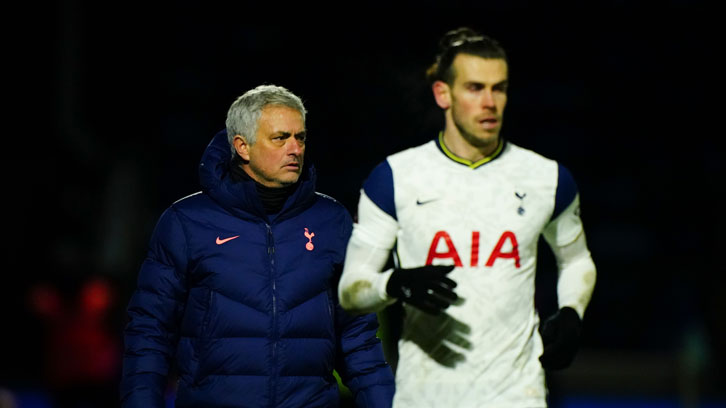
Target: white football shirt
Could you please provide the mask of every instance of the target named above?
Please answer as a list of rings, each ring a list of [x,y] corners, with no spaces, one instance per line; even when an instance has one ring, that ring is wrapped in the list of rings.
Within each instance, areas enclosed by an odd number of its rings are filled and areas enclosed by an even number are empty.
[[[560,306],[571,305],[582,317],[594,284],[594,267],[585,244],[576,185],[570,173],[556,162],[506,141],[490,158],[473,163],[457,158],[446,149],[440,135],[438,140],[391,155],[371,172],[362,189],[357,221],[351,239],[339,291],[342,305],[350,310],[369,311],[378,310],[396,301],[386,294],[385,285],[392,271],[380,272],[392,248],[399,268],[413,268],[428,264],[457,265],[448,276],[456,282],[460,301],[438,316],[428,315],[406,304],[396,377],[395,407],[546,407],[546,390],[544,372],[538,359],[542,352],[541,339],[537,331],[539,319],[534,306],[535,276],[538,238],[542,233],[553,248],[559,265],[578,264],[577,268],[559,278],[558,293]],[[579,241],[577,254],[561,260],[559,248],[566,248]]]

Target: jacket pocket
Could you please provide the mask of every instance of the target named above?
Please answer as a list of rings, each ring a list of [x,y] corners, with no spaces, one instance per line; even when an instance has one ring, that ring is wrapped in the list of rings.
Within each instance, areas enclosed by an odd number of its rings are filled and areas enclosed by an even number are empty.
[[[204,312],[199,331],[199,338],[195,340],[194,355],[194,359],[196,360],[195,369],[193,376],[193,386],[197,386],[203,381],[206,376],[204,365],[204,362],[208,360],[207,355],[210,343],[211,343],[211,335],[210,324],[214,302],[214,291],[211,289],[207,289],[208,293],[205,293],[204,297],[203,308]]]
[[[212,313],[213,302],[214,298],[214,290],[208,288],[208,292],[206,295],[206,302],[204,310],[204,314],[200,331],[200,337],[203,339],[209,339],[209,325]]]
[[[335,299],[333,291],[334,290],[330,288],[326,291],[327,297],[326,295],[328,316],[334,321],[335,315],[334,311],[335,309]]]

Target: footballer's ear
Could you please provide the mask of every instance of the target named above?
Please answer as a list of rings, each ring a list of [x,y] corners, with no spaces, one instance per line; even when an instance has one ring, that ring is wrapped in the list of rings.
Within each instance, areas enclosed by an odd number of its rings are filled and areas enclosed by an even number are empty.
[[[433,92],[437,105],[443,109],[448,109],[451,105],[451,100],[450,87],[446,82],[438,80],[432,84],[432,88]]]
[[[249,145],[245,138],[239,134],[234,136],[233,141],[233,145],[238,155],[245,161],[249,161],[250,157],[249,152]]]

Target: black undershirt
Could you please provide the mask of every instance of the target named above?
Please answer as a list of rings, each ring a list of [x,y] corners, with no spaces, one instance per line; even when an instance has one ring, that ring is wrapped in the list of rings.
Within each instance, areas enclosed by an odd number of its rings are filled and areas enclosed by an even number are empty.
[[[267,187],[252,179],[240,166],[241,160],[237,158],[231,161],[230,168],[232,180],[237,182],[244,180],[249,180],[253,181],[266,214],[276,214],[281,210],[286,200],[295,190],[297,183],[282,187]]]

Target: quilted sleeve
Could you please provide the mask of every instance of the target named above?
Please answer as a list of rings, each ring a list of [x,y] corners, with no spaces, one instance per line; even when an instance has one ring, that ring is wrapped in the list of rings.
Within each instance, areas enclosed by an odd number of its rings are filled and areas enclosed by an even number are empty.
[[[370,407],[381,408],[391,407],[395,385],[392,369],[385,360],[382,345],[377,336],[378,327],[378,321],[375,313],[353,315],[345,311],[338,300],[335,311],[337,334],[336,370],[339,374],[343,383],[349,388],[353,395],[357,407],[362,408]],[[340,240],[347,258],[346,245],[351,235],[351,219],[346,217],[346,227],[343,232],[344,236]],[[341,270],[344,265],[338,264],[337,269]]]
[[[372,313],[361,315],[351,316],[338,305],[336,311],[339,330],[338,337],[338,348],[336,366],[336,371],[340,374],[342,382],[349,388],[353,395],[357,407],[362,408],[370,407],[383,408],[391,406],[395,387],[395,383],[391,367],[385,360],[381,342],[377,337],[378,323],[376,314]]]
[[[178,337],[178,327],[187,293],[185,274],[187,263],[185,234],[177,212],[172,207],[163,213],[157,224],[150,241],[147,255],[139,271],[137,285],[127,307],[128,322],[124,330],[123,368],[120,389],[120,396],[123,408],[140,407],[165,407],[164,394],[171,360],[174,354]]]

